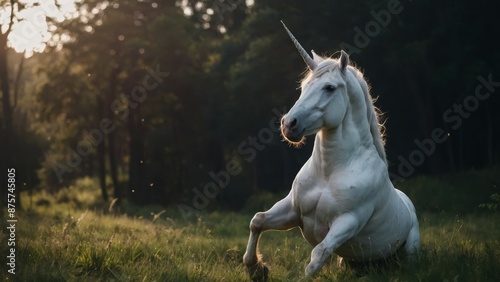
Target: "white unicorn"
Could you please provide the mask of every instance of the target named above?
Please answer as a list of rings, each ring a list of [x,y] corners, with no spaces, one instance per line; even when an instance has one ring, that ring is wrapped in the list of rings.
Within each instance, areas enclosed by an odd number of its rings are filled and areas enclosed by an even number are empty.
[[[296,176],[289,194],[267,211],[255,214],[250,224],[250,235],[243,261],[249,271],[252,281],[267,281],[268,270],[261,260],[257,250],[260,235],[267,230],[287,230],[297,227],[301,229],[304,238],[314,247],[311,254],[311,260],[305,270],[306,278],[310,278],[320,270],[333,252],[348,262],[368,262],[386,258],[395,254],[398,249],[404,249],[410,257],[414,257],[420,244],[419,225],[414,207],[410,199],[402,192],[394,188],[389,178],[382,131],[383,127],[379,122],[378,110],[374,107],[369,88],[360,71],[349,64],[349,56],[342,50],[339,59],[323,58],[313,53],[312,59],[283,23],[290,37],[309,68],[309,72],[301,83],[301,95],[292,108],[281,120],[281,133],[287,141],[295,145],[301,144],[307,135],[316,134],[312,155]]]

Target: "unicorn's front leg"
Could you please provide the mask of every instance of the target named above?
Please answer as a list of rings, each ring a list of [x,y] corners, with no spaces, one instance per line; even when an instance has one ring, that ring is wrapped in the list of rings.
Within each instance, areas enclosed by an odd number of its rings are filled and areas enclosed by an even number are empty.
[[[262,233],[268,230],[287,230],[300,225],[298,214],[292,204],[290,193],[288,196],[275,204],[272,208],[265,212],[260,212],[256,214],[251,221],[250,226],[250,235],[246,251],[243,257],[243,261],[249,271],[250,277],[253,281],[266,281],[268,276],[268,268],[261,262],[258,252],[258,242]]]
[[[346,213],[336,218],[330,227],[330,229],[322,242],[315,246],[311,254],[311,261],[306,268],[305,272],[306,276],[306,279],[312,278],[316,273],[320,271],[322,267],[335,250],[345,242],[356,234],[359,226],[359,221],[356,216],[350,213]]]

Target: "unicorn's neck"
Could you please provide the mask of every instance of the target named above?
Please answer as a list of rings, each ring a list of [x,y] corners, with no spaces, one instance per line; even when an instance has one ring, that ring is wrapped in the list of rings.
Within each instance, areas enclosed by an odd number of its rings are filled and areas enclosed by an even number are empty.
[[[333,173],[349,166],[362,159],[364,154],[370,151],[377,153],[373,143],[373,139],[370,133],[367,121],[361,122],[352,120],[348,115],[340,126],[334,129],[323,129],[317,133],[314,146],[312,157],[313,164],[320,175],[328,179]]]

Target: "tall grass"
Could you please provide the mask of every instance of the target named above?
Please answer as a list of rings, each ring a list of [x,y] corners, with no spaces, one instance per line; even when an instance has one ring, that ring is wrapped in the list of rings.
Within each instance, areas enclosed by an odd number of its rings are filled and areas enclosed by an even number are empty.
[[[4,266],[1,276],[2,281],[248,281],[247,271],[241,263],[247,240],[249,221],[253,215],[252,206],[261,206],[254,203],[242,213],[216,211],[202,215],[196,222],[185,222],[175,209],[166,209],[160,206],[136,207],[125,204],[109,209],[109,204],[99,203],[98,192],[90,179],[86,179],[55,195],[37,193],[30,197],[23,194],[26,211],[18,211],[16,262],[16,275],[7,274]],[[394,266],[383,268],[371,268],[362,273],[349,269],[338,269],[333,257],[314,280],[317,281],[500,281],[500,214],[491,212],[471,213],[431,212],[433,210],[420,213],[422,248],[417,263],[402,262]],[[262,237],[260,249],[269,268],[271,281],[296,281],[301,280],[312,249],[301,236],[300,231],[296,229],[288,232],[267,232]],[[6,229],[2,227],[2,254],[8,253],[4,238],[8,235]],[[267,194],[262,201],[275,201]],[[6,266],[6,257],[2,255],[0,263]]]

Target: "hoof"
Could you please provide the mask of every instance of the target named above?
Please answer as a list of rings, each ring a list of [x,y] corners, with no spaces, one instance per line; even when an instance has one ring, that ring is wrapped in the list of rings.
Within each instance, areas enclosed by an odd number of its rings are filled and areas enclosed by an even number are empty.
[[[253,266],[247,268],[250,276],[251,281],[258,282],[265,282],[268,280],[268,276],[269,270],[263,263],[258,263]]]

